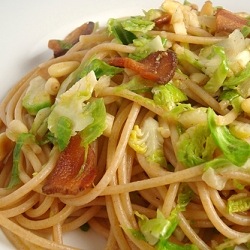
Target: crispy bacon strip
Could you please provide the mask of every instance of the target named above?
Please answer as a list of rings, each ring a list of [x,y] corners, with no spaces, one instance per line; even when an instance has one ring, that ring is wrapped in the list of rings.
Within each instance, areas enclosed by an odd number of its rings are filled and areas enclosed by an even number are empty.
[[[59,193],[67,195],[74,195],[92,185],[95,178],[97,174],[96,163],[96,157],[94,151],[90,146],[88,149],[88,153],[87,158],[85,163],[85,149],[81,145],[81,139],[80,135],[75,135],[77,136],[72,137],[68,146],[60,155],[56,165],[51,174],[44,185],[42,189],[45,194],[52,194]]]
[[[162,84],[164,84],[171,80],[175,72],[177,65],[177,57],[173,50],[168,50],[166,51],[159,51],[152,53],[148,56],[139,62],[134,60],[127,57],[127,58],[116,57],[109,60],[108,63],[113,66],[127,68],[132,70],[144,78]]]
[[[224,9],[218,9],[216,15],[216,33],[219,34],[223,35],[228,34],[232,32],[236,29],[239,29],[248,24],[248,20],[236,14]]]
[[[159,28],[165,25],[170,23],[172,15],[171,17],[171,14],[167,13],[165,13],[165,14],[153,20],[157,28],[158,26]]]
[[[64,40],[59,40],[55,39],[49,40],[48,45],[48,47],[54,51],[54,57],[58,57],[65,54],[69,49],[71,47],[79,41],[79,37],[82,35],[87,35],[92,33],[94,29],[94,25],[96,25],[92,22],[87,22],[89,23],[84,23],[84,24],[78,27],[66,36]]]

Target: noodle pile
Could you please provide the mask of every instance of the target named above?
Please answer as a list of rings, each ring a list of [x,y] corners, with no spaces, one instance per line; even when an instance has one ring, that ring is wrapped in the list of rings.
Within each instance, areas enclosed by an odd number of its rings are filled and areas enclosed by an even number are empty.
[[[243,59],[228,65],[229,69],[222,82],[214,91],[208,82],[217,74],[216,84],[221,80],[222,72],[215,71],[222,68],[222,57],[217,54],[202,55],[205,62],[203,66],[198,65],[202,49],[218,44],[226,50],[235,50],[226,47],[228,39],[235,30],[240,32],[244,24],[231,30],[216,28],[216,14],[218,9],[207,1],[199,11],[196,5],[189,4],[183,5],[174,1],[166,0],[161,7],[153,12],[151,20],[155,25],[153,29],[144,32],[147,36],[160,38],[165,50],[174,51],[178,60],[174,75],[170,81],[172,87],[182,92],[183,100],[161,103],[165,94],[156,99],[160,84],[144,78],[132,68],[114,65],[120,71],[112,76],[104,74],[96,79],[97,83],[87,103],[102,99],[107,113],[105,130],[87,146],[85,155],[93,149],[96,172],[94,180],[74,194],[57,192],[46,194],[44,187],[65,147],[61,150],[58,142],[48,129],[48,118],[61,96],[77,83],[70,82],[72,74],[80,67],[86,66],[95,58],[108,64],[114,58],[126,58],[137,53],[137,47],[133,43],[123,44],[108,28],[96,28],[89,34],[81,35],[76,43],[63,54],[41,64],[21,80],[10,91],[2,102],[0,108],[1,123],[0,146],[0,225],[5,234],[17,249],[76,249],[63,243],[63,233],[78,229],[83,226],[88,226],[107,239],[106,249],[227,249],[233,249],[240,244],[246,247],[250,239],[249,150],[246,146],[246,160],[237,166],[237,161],[230,160],[222,143],[222,136],[216,143],[216,131],[223,127],[238,142],[248,144],[250,136],[249,117],[250,112],[247,76],[243,81],[242,94],[238,94],[241,85],[223,84],[231,78],[237,76],[248,67],[249,61],[243,56],[249,53],[249,45],[248,38],[244,38],[245,52],[238,57]],[[49,106],[41,108],[33,113],[23,106],[31,82],[35,79],[40,79],[52,102]],[[152,129],[157,125],[158,136],[156,146],[161,151],[152,159],[142,150],[151,134],[143,138],[143,127],[147,120],[153,122]],[[143,224],[146,220],[150,223],[161,215],[164,221],[170,221],[175,214],[177,223],[168,237],[163,232],[153,236],[154,228],[144,230]],[[234,210],[230,210],[229,201],[237,201],[242,203]],[[235,93],[234,98],[222,98],[225,90]],[[180,196],[189,194],[188,199],[183,206],[180,202]],[[246,14],[232,14],[242,19],[246,18]],[[93,80],[93,71],[91,71],[86,82]],[[203,131],[195,142],[196,131]],[[239,148],[236,144],[235,155],[240,154]],[[137,79],[139,84],[133,83],[131,79]],[[216,66],[211,66],[208,62],[214,62]],[[154,239],[154,244],[149,240],[150,236]],[[149,18],[151,11],[144,15]],[[205,141],[201,138],[207,133]],[[16,173],[13,166],[18,166]],[[239,155],[241,161],[245,156]],[[207,125],[210,118],[211,125]]]

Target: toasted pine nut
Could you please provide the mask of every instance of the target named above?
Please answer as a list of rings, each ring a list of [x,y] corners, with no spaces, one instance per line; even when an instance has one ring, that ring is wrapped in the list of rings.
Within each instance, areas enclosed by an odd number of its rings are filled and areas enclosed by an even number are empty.
[[[10,140],[15,141],[16,141],[19,135],[19,134],[24,133],[28,133],[28,130],[26,126],[22,121],[18,120],[12,120],[9,125],[7,129],[6,130],[6,135]]]
[[[248,99],[243,100],[241,104],[241,106],[242,110],[248,114],[250,114],[250,98],[246,98]]]
[[[50,76],[55,77],[61,77],[69,74],[75,70],[80,64],[78,61],[68,61],[64,62],[61,62],[53,64],[48,68],[48,72]]]
[[[213,14],[214,9],[211,1],[206,1],[202,7],[200,13],[200,15],[203,15],[212,16]]]
[[[59,80],[53,77],[50,77],[45,84],[45,89],[47,93],[51,95],[55,95],[57,94],[60,87],[60,82],[58,81]]]

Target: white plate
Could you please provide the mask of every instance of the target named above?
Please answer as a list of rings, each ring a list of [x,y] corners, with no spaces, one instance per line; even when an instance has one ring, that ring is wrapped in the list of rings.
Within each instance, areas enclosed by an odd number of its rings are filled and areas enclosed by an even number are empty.
[[[97,0],[44,0],[40,1],[26,0],[1,0],[0,5],[0,30],[1,34],[0,43],[0,48],[1,52],[0,59],[0,101],[10,88],[24,75],[40,63],[48,59],[52,56],[52,52],[47,49],[47,43],[49,39],[58,38],[63,38],[74,28],[87,21],[97,21],[104,25],[108,18],[125,16],[138,14],[142,14],[142,10],[159,7],[164,0],[124,0],[107,0],[103,1]],[[100,250],[104,249],[105,241],[102,237],[97,236],[94,232],[83,233],[78,231],[66,235],[65,244],[69,244],[82,249],[95,250]],[[223,6],[233,11],[246,11],[250,12],[249,0],[232,1],[224,0],[213,0],[214,5]],[[0,250],[9,250],[14,249],[11,245],[0,231]],[[201,5],[203,0],[191,0],[189,1]]]

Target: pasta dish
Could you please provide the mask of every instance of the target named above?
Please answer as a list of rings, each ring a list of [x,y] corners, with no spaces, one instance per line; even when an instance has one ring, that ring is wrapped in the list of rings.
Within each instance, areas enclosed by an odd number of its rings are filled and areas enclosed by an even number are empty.
[[[141,15],[109,19],[103,28],[96,23],[89,21],[76,28],[62,40],[52,39],[48,41],[48,46],[54,57],[39,65],[21,79],[8,93],[0,104],[1,131],[0,139],[0,227],[10,242],[18,249],[77,249],[64,243],[64,233],[79,229],[87,231],[91,228],[107,240],[104,249],[181,250],[199,250],[250,249],[250,60],[250,17],[246,12],[236,13],[207,1],[200,7],[187,1],[166,0],[154,9],[144,10]]]

